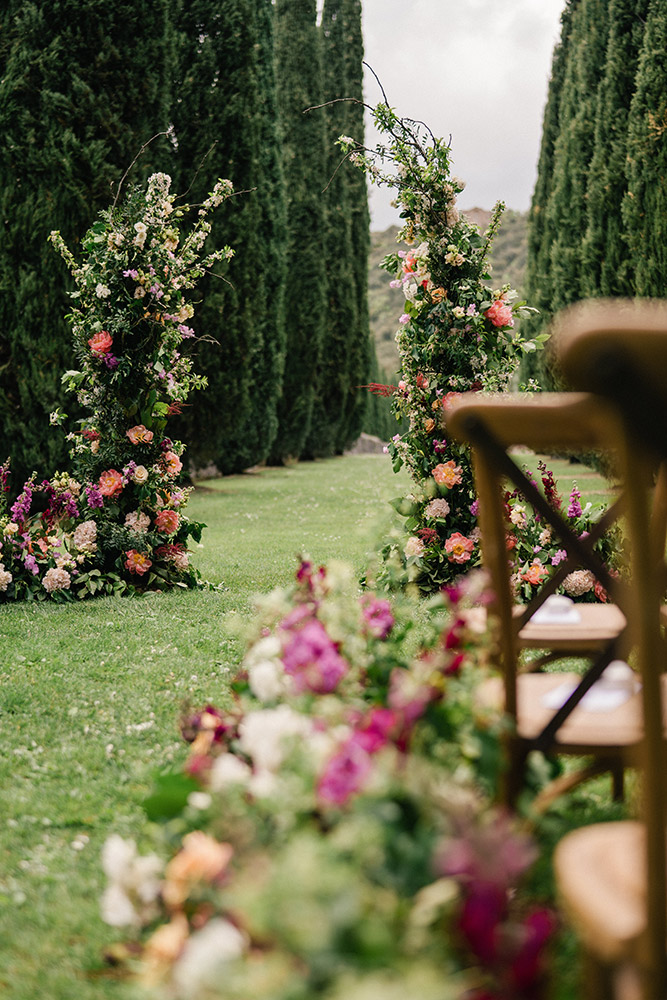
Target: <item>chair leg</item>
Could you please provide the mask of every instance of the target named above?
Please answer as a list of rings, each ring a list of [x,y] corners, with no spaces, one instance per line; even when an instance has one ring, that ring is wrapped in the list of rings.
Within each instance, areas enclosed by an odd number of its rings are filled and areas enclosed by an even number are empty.
[[[624,802],[625,798],[624,787],[624,768],[623,761],[618,760],[613,762],[611,767],[612,785],[612,794],[614,802]]]

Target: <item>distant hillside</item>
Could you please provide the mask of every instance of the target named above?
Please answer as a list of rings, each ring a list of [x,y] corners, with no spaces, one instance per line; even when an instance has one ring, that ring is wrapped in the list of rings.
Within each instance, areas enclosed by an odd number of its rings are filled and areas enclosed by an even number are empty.
[[[390,276],[379,267],[385,255],[395,252],[398,227],[391,227],[383,232],[371,232],[371,248],[369,256],[369,278],[368,282],[370,325],[375,341],[379,363],[390,378],[398,368],[398,356],[394,340],[398,318],[403,310],[403,298],[401,290],[389,288]],[[499,287],[508,282],[521,294],[523,285],[526,262],[526,235],[527,213],[508,211],[503,216],[502,224],[491,253],[492,287]],[[465,210],[466,217],[484,233],[491,217],[491,212],[480,208]]]

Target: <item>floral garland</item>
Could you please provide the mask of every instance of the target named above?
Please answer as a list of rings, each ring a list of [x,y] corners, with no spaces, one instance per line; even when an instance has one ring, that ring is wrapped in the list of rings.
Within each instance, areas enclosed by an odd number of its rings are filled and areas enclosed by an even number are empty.
[[[454,395],[466,391],[506,389],[522,353],[542,347],[546,334],[525,342],[515,328],[515,320],[533,312],[508,285],[496,290],[489,289],[488,255],[504,206],[497,204],[485,237],[459,212],[455,202],[465,183],[450,174],[450,147],[419,122],[399,118],[385,102],[371,109],[376,126],[388,142],[369,150],[345,135],[338,140],[346,156],[364,170],[372,182],[393,187],[404,224],[397,237],[411,248],[386,257],[382,266],[394,276],[390,284],[404,291],[405,308],[396,337],[401,363],[399,386],[370,388],[392,393],[396,418],[406,417],[410,426],[404,434],[395,436],[389,446],[396,472],[404,464],[415,482],[415,491],[393,503],[406,519],[407,541],[389,543],[384,554],[389,563],[383,579],[388,583],[397,564],[399,578],[414,580],[427,593],[454,579],[463,569],[479,564],[477,505],[468,448],[446,438],[446,411]],[[386,161],[395,167],[392,173],[383,168]]]
[[[219,181],[198,211],[194,226],[183,240],[178,227],[191,206],[176,207],[168,176],[159,172],[150,178],[145,191],[135,187],[121,203],[105,211],[82,239],[83,260],[79,264],[56,231],[49,238],[68,264],[75,282],[70,320],[78,369],[63,374],[64,389],[75,392],[87,415],[67,438],[71,443],[72,473],[61,473],[40,482],[35,473],[7,512],[8,462],[2,467],[0,486],[0,600],[49,597],[61,600],[139,589],[197,585],[199,578],[189,564],[188,538],[199,540],[203,526],[183,514],[191,490],[178,485],[184,446],[167,435],[168,418],[179,413],[191,391],[205,387],[206,379],[196,374],[182,345],[196,336],[189,323],[195,311],[185,295],[216,262],[233,256],[228,246],[205,257],[202,250],[212,227],[206,216],[233,192],[230,181]],[[58,408],[50,417],[55,426],[67,418]]]
[[[164,831],[156,853],[138,855],[135,844],[112,834],[105,846],[102,860],[108,881],[102,899],[102,918],[133,938],[109,950],[113,957],[131,956],[135,975],[160,998],[245,1000],[320,997],[332,1000],[419,995],[429,1000],[463,995],[491,1000],[538,1000],[545,984],[545,947],[554,927],[551,913],[528,902],[519,885],[537,853],[528,837],[480,793],[480,784],[495,785],[501,722],[475,710],[474,690],[491,645],[481,608],[471,606],[484,595],[478,575],[470,574],[465,587],[433,600],[427,617],[372,593],[354,596],[350,570],[301,562],[293,589],[271,593],[260,607],[232,706],[222,709],[211,705],[182,717],[182,732],[191,749],[183,772],[162,776],[145,806],[155,832]]]

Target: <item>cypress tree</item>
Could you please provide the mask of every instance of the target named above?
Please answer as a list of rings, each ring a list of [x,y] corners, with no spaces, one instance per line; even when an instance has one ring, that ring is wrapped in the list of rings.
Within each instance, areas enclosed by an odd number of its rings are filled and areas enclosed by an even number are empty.
[[[287,211],[286,274],[286,351],[282,396],[278,406],[279,430],[271,455],[272,461],[281,462],[297,459],[302,455],[310,431],[316,377],[320,361],[326,298],[325,260],[322,251],[325,236],[322,190],[325,173],[323,115],[313,112],[304,115],[304,110],[321,103],[321,64],[315,0],[276,0],[276,52],[278,105]]]
[[[202,283],[202,303],[194,324],[199,337],[197,368],[209,379],[209,388],[181,419],[179,431],[186,439],[195,465],[212,461],[222,473],[237,472],[266,459],[277,430],[276,409],[282,370],[283,342],[283,288],[280,247],[283,218],[282,186],[278,158],[273,85],[270,0],[196,0],[183,4],[178,19],[178,78],[174,89],[180,96],[173,109],[178,144],[178,178],[181,191],[193,185],[188,199],[203,197],[214,177],[229,178],[240,193],[221,210],[210,248],[227,243],[237,251],[225,281],[210,275]]]
[[[70,334],[63,318],[68,308],[67,277],[61,262],[46,241],[50,231],[58,228],[73,249],[100,209],[109,205],[121,176],[145,141],[167,127],[169,98],[166,64],[169,51],[168,0],[116,0],[51,0],[47,3],[12,0],[4,5],[0,38],[0,204],[3,231],[0,243],[0,437],[11,451],[14,491],[34,468],[44,475],[67,463],[64,438],[49,429],[48,413],[61,403],[60,375],[72,365]],[[163,164],[166,146],[156,142],[145,151],[131,177],[148,173]]]
[[[583,293],[589,296],[619,296],[632,294],[630,263],[624,236],[621,206],[626,189],[626,158],[628,115],[634,89],[638,57],[643,37],[648,0],[612,0],[609,10],[610,30],[603,76],[598,95],[594,150],[590,165],[587,186],[587,230],[583,248]]]
[[[634,287],[636,295],[664,297],[667,293],[667,238],[665,223],[667,216],[667,66],[664,61],[667,42],[667,12],[664,3],[651,0],[639,58],[635,89],[628,118],[627,167],[628,190],[623,205],[623,218],[630,257],[634,264]]]
[[[324,174],[321,179],[314,178],[313,183],[319,183],[323,191],[325,232],[324,251],[326,262],[326,300],[319,365],[317,369],[310,432],[304,450],[309,457],[333,456],[337,448],[350,394],[349,382],[351,373],[350,352],[359,333],[358,301],[353,263],[351,216],[351,174],[361,173],[350,170],[348,164],[341,165],[341,153],[334,141],[345,132],[347,124],[346,105],[339,100],[347,96],[346,81],[345,35],[341,0],[325,0],[321,25],[323,80],[323,97],[326,107],[312,114],[323,115],[325,126]]]
[[[547,206],[547,224],[554,236],[550,251],[550,308],[552,312],[580,298],[583,293],[581,249],[587,226],[586,195],[588,172],[593,152],[597,90],[606,50],[608,19],[608,0],[582,0],[574,12],[568,57],[560,103],[558,135],[554,144],[553,187]]]
[[[553,179],[555,147],[559,132],[560,110],[565,74],[569,59],[573,17],[581,0],[569,0],[561,16],[561,35],[553,54],[551,75],[545,108],[536,183],[532,198],[528,219],[526,289],[528,303],[540,310],[532,320],[523,320],[521,324],[530,325],[530,336],[538,334],[548,321],[551,298],[550,250],[555,234],[547,209],[553,188]],[[522,365],[522,376],[527,377],[537,377],[544,382],[545,378],[541,355],[526,355]]]
[[[352,265],[357,312],[357,325],[350,330],[350,342],[347,387],[348,394],[338,437],[338,450],[341,451],[356,439],[363,427],[368,404],[367,392],[358,388],[369,381],[371,369],[371,354],[375,352],[370,337],[368,306],[368,259],[370,248],[370,225],[366,181],[361,171],[354,170],[350,164],[346,164],[346,176],[349,188],[352,259]],[[360,142],[364,141],[363,70],[364,53],[361,16],[361,0],[341,0],[341,13],[343,25],[346,93],[353,100],[345,105],[348,126],[344,131]]]

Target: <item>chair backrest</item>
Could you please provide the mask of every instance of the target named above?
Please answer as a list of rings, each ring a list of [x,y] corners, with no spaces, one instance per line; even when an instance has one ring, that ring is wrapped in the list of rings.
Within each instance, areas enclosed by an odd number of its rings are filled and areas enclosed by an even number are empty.
[[[642,674],[645,739],[643,749],[643,806],[647,829],[647,925],[646,946],[648,958],[647,996],[664,997],[667,993],[667,880],[665,850],[665,809],[667,804],[661,675],[667,668],[667,651],[659,622],[665,599],[665,508],[664,495],[667,460],[667,302],[588,302],[561,314],[556,324],[555,345],[563,372],[574,387],[599,393],[613,408],[620,419],[620,450],[622,473],[627,499],[627,520],[632,580],[628,610],[629,631],[636,647],[637,664]],[[651,509],[650,496],[656,469],[659,465],[657,499]]]
[[[518,633],[535,611],[572,570],[583,566],[591,570],[608,592],[615,593],[619,586],[593,551],[592,539],[585,541],[573,533],[565,518],[546,501],[509,452],[512,446],[524,445],[541,453],[553,449],[583,451],[609,447],[613,415],[605,403],[585,393],[557,393],[484,395],[469,392],[453,402],[447,414],[448,433],[472,445],[484,561],[495,596],[495,610],[500,622],[499,638],[505,688],[506,710],[513,716],[516,712],[516,677],[518,653]],[[508,528],[502,495],[507,480],[511,480],[558,538],[568,557],[554,570],[520,617],[516,615],[507,541]],[[604,525],[614,519],[606,515]]]

